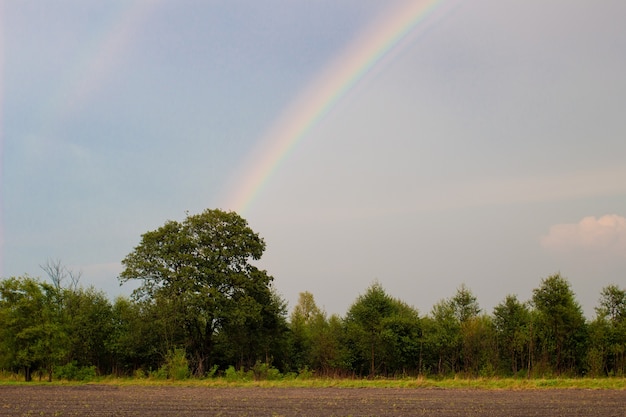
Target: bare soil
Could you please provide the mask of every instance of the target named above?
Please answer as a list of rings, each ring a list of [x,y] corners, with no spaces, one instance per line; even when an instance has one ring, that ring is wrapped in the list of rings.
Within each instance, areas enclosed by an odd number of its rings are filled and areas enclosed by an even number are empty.
[[[556,389],[515,391],[509,390],[414,389],[372,388],[355,389],[339,388],[232,388],[111,386],[105,385],[62,386],[0,386],[0,416],[274,416],[507,416],[613,416],[626,417],[626,391],[612,390],[560,390]]]

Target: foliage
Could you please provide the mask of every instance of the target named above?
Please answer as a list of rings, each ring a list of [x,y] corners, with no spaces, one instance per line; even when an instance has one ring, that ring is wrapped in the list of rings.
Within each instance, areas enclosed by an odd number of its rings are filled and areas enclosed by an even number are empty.
[[[123,282],[133,279],[141,281],[141,285],[134,293],[134,299],[159,305],[157,319],[163,323],[164,338],[176,345],[184,345],[189,353],[196,375],[203,375],[215,361],[216,343],[220,344],[222,354],[234,357],[238,354],[253,364],[261,354],[268,355],[271,342],[268,336],[276,337],[282,329],[279,316],[282,312],[271,290],[272,277],[250,264],[250,260],[259,260],[265,248],[265,242],[247,226],[247,222],[236,213],[217,210],[207,210],[197,215],[190,215],[182,222],[168,221],[159,229],[143,234],[139,245],[122,262],[125,268],[119,278]]]
[[[416,370],[419,351],[419,343],[420,323],[417,311],[402,302],[391,297],[387,294],[379,283],[375,283],[367,289],[364,295],[359,296],[349,309],[345,321],[345,336],[351,369],[359,374],[367,374],[372,377],[379,373],[386,375],[398,373],[405,373],[408,368]]]
[[[298,304],[294,308],[290,319],[291,343],[291,369],[298,371],[299,377],[305,377],[311,373],[310,369],[316,369],[318,374],[328,376],[336,373],[341,367],[341,349],[343,333],[343,324],[340,318],[335,315],[328,318],[325,312],[318,308],[312,294],[308,292],[300,293]]]
[[[626,376],[626,292],[615,285],[610,285],[602,289],[599,305],[596,309],[597,317],[590,325],[590,334],[589,339],[591,344],[590,349],[589,363],[590,371],[595,374],[605,372],[610,375]]]
[[[63,319],[66,323],[65,327],[70,340],[69,347],[65,359],[70,362],[76,362],[80,367],[93,365],[103,373],[110,373],[112,369],[111,359],[107,346],[114,331],[113,313],[111,304],[103,292],[90,288],[79,288],[75,290],[62,290],[63,306]]]
[[[292,351],[291,360],[295,369],[299,369],[314,362],[313,355],[313,348],[316,344],[313,340],[316,326],[322,321],[325,321],[325,315],[316,305],[313,294],[307,292],[299,293],[299,299],[290,316],[290,326]]]
[[[234,366],[230,365],[224,372],[224,378],[229,382],[245,382],[249,381],[254,380],[254,375],[252,370],[246,371],[242,368],[236,370]]]
[[[576,373],[583,369],[586,335],[587,328],[581,307],[577,302],[568,281],[559,274],[555,274],[543,280],[540,287],[534,290],[532,300],[538,314],[535,332],[540,351],[541,360],[558,374],[565,372]]]
[[[530,321],[531,315],[528,306],[520,302],[515,295],[507,295],[506,299],[495,307],[493,313],[493,319],[496,335],[496,339],[499,349],[501,367],[505,370],[509,370],[513,376],[528,363],[530,346]]]
[[[59,362],[66,352],[68,338],[61,316],[61,311],[59,297],[59,291],[52,286],[25,275],[24,277],[10,278],[0,283],[0,357],[3,361],[2,368],[23,368],[25,380],[30,381],[34,370],[45,371],[51,381],[54,367]]]
[[[177,347],[176,349],[169,351],[167,355],[164,363],[159,370],[157,374],[159,378],[164,377],[174,380],[186,380],[190,375],[189,364],[186,355],[185,350]]]
[[[131,298],[118,297],[111,303],[102,291],[78,286],[79,274],[74,274],[56,260],[42,266],[51,283],[27,276],[0,279],[0,373],[29,380],[38,374],[40,379],[89,380],[107,375],[132,376],[152,383],[159,380],[188,381],[192,376],[237,383],[281,381],[318,381],[322,378],[424,378],[545,377],[566,376],[623,377],[626,373],[626,291],[613,284],[602,289],[594,320],[587,322],[566,278],[557,273],[542,280],[527,303],[510,294],[488,314],[482,311],[472,291],[462,284],[452,296],[436,303],[428,314],[421,317],[415,309],[388,294],[377,281],[352,303],[345,316],[327,314],[317,306],[313,294],[302,292],[287,321],[287,304],[272,286],[273,277],[251,264],[262,255],[266,243],[236,214],[212,209],[179,222],[169,221],[159,229],[144,234],[139,245],[125,258],[121,281],[139,280],[140,285]],[[544,384],[559,384],[553,378]]]
[[[169,347],[164,337],[163,322],[157,318],[161,315],[155,311],[156,307],[152,304],[144,302],[136,302],[124,297],[116,298],[112,307],[112,315],[113,329],[108,339],[106,347],[112,358],[112,373],[117,374],[130,374],[141,368],[144,374],[146,370],[158,368],[162,357],[158,352],[167,352]]]
[[[442,300],[434,305],[429,316],[424,319],[424,354],[426,365],[422,365],[428,372],[440,375],[451,374],[457,371],[459,359],[461,342],[461,327],[455,314],[454,305],[448,300]]]
[[[78,366],[76,362],[74,361],[64,364],[66,365],[59,365],[54,368],[54,374],[55,378],[64,380],[73,381],[93,381],[96,377],[96,368],[94,365],[88,366]]]
[[[455,318],[460,324],[478,316],[481,311],[477,299],[473,293],[467,288],[465,284],[463,284],[458,288],[454,297],[449,301],[453,310]]]

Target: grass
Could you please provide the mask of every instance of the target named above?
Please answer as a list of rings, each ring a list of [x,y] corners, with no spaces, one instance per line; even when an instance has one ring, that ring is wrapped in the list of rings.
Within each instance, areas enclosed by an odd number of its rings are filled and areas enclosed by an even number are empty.
[[[511,390],[564,389],[599,389],[626,390],[626,378],[529,378],[429,378],[423,377],[395,379],[383,379],[313,378],[300,379],[296,378],[258,381],[250,380],[229,381],[224,378],[169,380],[150,378],[130,378],[100,377],[88,382],[82,382],[59,380],[49,383],[44,378],[41,382],[36,378],[30,382],[25,382],[14,375],[0,374],[0,385],[55,385],[59,386],[68,385],[100,384],[118,386],[144,386],[148,387],[157,386],[161,387],[166,386],[201,387],[213,388],[242,387],[277,388],[355,388],[456,389]]]

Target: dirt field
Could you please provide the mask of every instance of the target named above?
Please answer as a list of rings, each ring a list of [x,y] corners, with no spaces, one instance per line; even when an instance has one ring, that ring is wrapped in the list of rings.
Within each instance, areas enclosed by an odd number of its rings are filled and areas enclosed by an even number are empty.
[[[274,416],[520,416],[613,416],[626,417],[626,391],[598,390],[540,390],[508,391],[368,388],[364,389],[314,388],[309,389],[289,388],[118,387],[101,385],[79,386],[0,386],[0,416]]]

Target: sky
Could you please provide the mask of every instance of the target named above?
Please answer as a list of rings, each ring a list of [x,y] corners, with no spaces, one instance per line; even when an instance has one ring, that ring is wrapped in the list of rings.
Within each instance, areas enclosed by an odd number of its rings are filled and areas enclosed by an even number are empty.
[[[266,241],[267,250],[257,265],[273,276],[275,287],[293,309],[300,292],[309,291],[326,313],[344,315],[354,300],[376,281],[391,295],[427,314],[436,302],[453,296],[462,284],[472,291],[487,314],[510,293],[525,302],[546,277],[558,272],[568,279],[587,317],[592,319],[602,288],[612,283],[626,289],[626,30],[624,0],[413,0],[223,1],[203,0],[18,1],[0,0],[0,276],[46,276],[40,266],[51,258],[82,274],[81,283],[104,291],[112,298],[132,293],[133,283],[120,285],[121,260],[137,246],[143,233],[210,208],[238,211]]]

